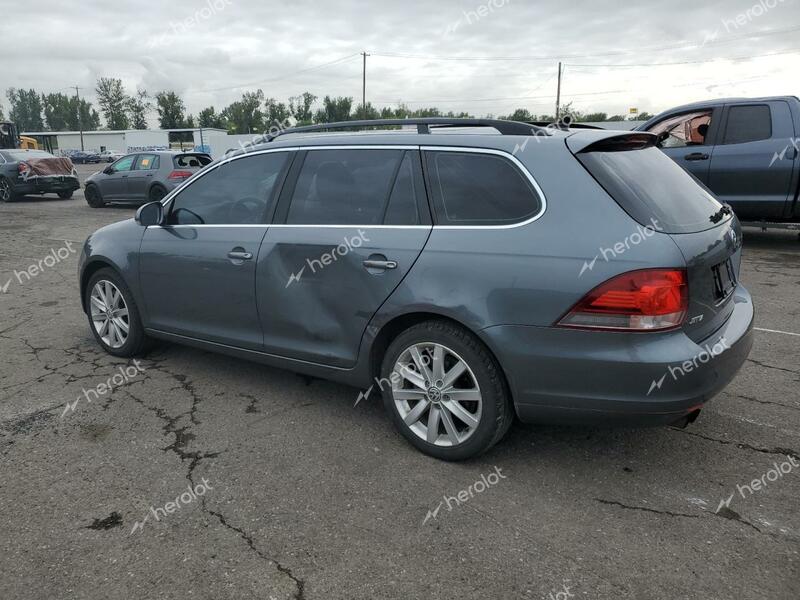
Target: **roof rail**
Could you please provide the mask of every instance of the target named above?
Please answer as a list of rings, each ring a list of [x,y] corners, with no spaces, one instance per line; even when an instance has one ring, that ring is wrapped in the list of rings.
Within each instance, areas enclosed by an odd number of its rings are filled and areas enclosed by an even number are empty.
[[[435,128],[460,127],[490,127],[496,129],[501,135],[551,135],[550,130],[528,123],[507,120],[435,117],[427,118],[391,119],[358,120],[316,124],[289,128],[269,133],[263,136],[264,141],[269,142],[282,135],[288,134],[324,131],[339,129],[364,128],[379,126],[391,126],[416,125],[418,134],[431,134],[431,125]]]

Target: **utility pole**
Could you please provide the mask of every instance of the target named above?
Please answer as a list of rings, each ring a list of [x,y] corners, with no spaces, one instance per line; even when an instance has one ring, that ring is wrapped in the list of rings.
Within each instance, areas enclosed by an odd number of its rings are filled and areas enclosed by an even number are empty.
[[[560,104],[561,87],[562,69],[562,64],[559,60],[558,67],[557,92],[555,110],[555,121],[557,124],[559,120]]]
[[[362,82],[362,102],[363,118],[366,118],[366,59],[368,55],[365,51],[361,53],[363,57]]]
[[[81,110],[79,92],[79,86],[73,86],[76,91],[77,107],[76,105],[77,111],[78,121],[80,133],[81,147],[81,151],[84,151],[84,141],[82,125]]]

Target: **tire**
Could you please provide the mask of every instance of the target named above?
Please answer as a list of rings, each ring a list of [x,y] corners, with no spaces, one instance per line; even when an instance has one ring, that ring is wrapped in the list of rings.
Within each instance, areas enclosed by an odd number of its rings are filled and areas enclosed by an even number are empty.
[[[157,184],[151,187],[148,196],[150,202],[159,201],[165,197],[168,191],[162,186]]]
[[[86,286],[86,312],[90,328],[99,345],[108,353],[115,356],[128,358],[141,355],[149,349],[150,341],[145,334],[137,304],[128,286],[119,274],[111,268],[102,268],[92,275]],[[104,316],[110,314],[102,308],[111,304],[113,318],[110,320]],[[127,334],[122,324],[126,324],[128,328]],[[119,309],[126,309],[127,316]],[[118,301],[121,297],[122,304]],[[100,303],[96,302],[95,297]]]
[[[457,461],[474,457],[486,451],[504,437],[514,420],[510,394],[499,365],[484,344],[468,331],[447,321],[431,320],[412,326],[394,339],[386,351],[381,368],[381,388],[385,407],[396,427],[409,442],[424,453],[442,460]],[[451,381],[447,380],[456,365],[461,374]],[[413,365],[407,371],[409,377],[401,376],[401,365]],[[419,380],[413,385],[408,377]],[[454,401],[456,393],[463,399]],[[421,361],[426,370],[418,368]]]
[[[105,206],[105,203],[99,190],[95,185],[87,185],[84,192],[87,203],[90,207],[95,208],[101,208]]]
[[[5,177],[0,177],[0,202],[12,202],[17,198],[17,194],[14,192],[13,187],[9,181]]]
[[[63,191],[65,192],[58,192],[58,194],[59,198],[64,199],[71,199],[73,195],[73,191],[67,191],[69,192]]]

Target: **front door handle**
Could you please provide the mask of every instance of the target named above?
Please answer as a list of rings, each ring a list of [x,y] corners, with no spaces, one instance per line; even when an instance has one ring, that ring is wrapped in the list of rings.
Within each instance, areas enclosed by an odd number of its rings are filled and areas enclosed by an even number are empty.
[[[398,264],[396,261],[390,260],[380,260],[368,259],[363,261],[363,266],[368,269],[379,269],[384,270],[389,269],[393,269],[397,268]]]
[[[699,152],[696,152],[685,155],[684,158],[685,160],[690,161],[708,160],[709,156],[708,154]]]
[[[252,253],[247,252],[242,250],[232,250],[227,254],[228,258],[241,261],[244,260],[251,260],[253,257]]]

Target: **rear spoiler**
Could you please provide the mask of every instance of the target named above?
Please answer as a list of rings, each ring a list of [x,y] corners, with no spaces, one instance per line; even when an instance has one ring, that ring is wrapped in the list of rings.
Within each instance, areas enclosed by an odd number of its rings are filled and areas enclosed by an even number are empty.
[[[629,132],[609,131],[585,131],[577,132],[566,139],[567,146],[573,154],[584,152],[605,152],[637,150],[656,146],[659,137],[655,134],[643,132]]]

